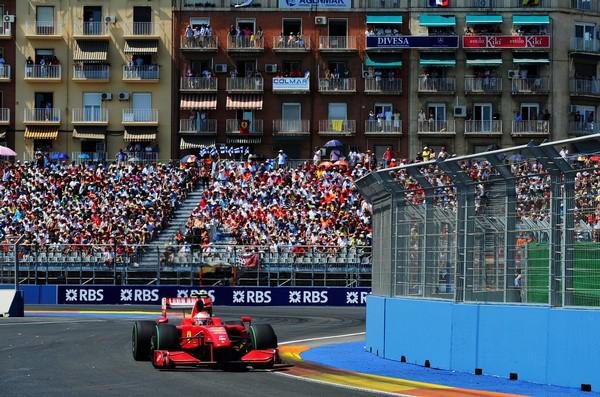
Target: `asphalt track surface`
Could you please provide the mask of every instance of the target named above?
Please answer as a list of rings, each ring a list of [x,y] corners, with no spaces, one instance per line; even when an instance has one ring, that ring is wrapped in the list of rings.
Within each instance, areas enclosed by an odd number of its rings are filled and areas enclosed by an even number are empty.
[[[153,368],[150,362],[137,362],[132,359],[131,342],[132,318],[99,317],[33,317],[0,319],[0,397],[49,396],[84,396],[88,397],[125,396],[238,396],[372,396],[372,393],[341,388],[336,386],[312,382],[285,375],[288,370],[236,372],[225,372],[205,369],[185,368],[169,371],[160,371]],[[364,308],[272,308],[253,307],[243,308],[216,307],[216,314],[227,320],[236,320],[242,315],[252,315],[256,323],[271,323],[281,342],[364,331]],[[97,310],[114,310],[114,307],[93,307]],[[155,305],[144,309],[158,310]],[[138,306],[127,310],[141,310]]]

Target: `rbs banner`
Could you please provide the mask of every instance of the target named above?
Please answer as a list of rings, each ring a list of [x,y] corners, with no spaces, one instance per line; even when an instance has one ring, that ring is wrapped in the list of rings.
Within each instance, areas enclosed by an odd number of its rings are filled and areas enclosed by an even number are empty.
[[[257,287],[205,287],[151,286],[96,286],[57,286],[57,304],[160,304],[162,297],[190,297],[193,292],[206,291],[213,300],[215,305],[234,306],[295,306],[365,306],[366,298],[370,292],[370,288],[326,288],[292,287],[265,288]]]

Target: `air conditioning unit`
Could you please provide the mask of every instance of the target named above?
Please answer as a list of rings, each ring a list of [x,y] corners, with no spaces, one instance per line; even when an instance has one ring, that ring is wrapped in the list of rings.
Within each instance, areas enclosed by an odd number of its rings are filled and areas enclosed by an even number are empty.
[[[577,106],[575,105],[569,105],[568,108],[568,112],[571,113],[576,113],[577,111]]]
[[[315,25],[326,25],[327,23],[327,17],[321,16],[316,16],[314,20]]]
[[[112,24],[116,23],[116,16],[106,16],[104,20],[105,20],[105,23],[114,23]]]
[[[15,21],[15,15],[4,15],[3,18],[3,22],[8,23],[14,23]]]
[[[228,68],[227,65],[228,64],[215,64],[215,73],[227,73]]]
[[[514,69],[512,70],[508,70],[508,79],[512,79],[519,78],[519,71],[518,69]]]
[[[454,117],[466,117],[467,113],[467,111],[466,106],[455,106],[454,109]]]
[[[119,95],[119,101],[128,101],[130,96],[131,95],[127,92],[120,92]]]
[[[108,92],[105,92],[101,94],[101,100],[104,101],[111,101],[113,98],[112,93]]]
[[[268,73],[276,73],[278,68],[278,65],[276,64],[265,64],[265,71]]]

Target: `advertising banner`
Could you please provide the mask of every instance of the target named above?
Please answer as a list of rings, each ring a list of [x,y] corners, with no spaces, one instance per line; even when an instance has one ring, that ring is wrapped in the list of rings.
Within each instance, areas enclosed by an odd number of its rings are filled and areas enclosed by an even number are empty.
[[[274,77],[272,80],[272,87],[273,91],[281,92],[296,91],[309,91],[310,79],[306,77],[297,78],[281,77]]]
[[[279,8],[294,9],[316,9],[320,8],[339,9],[350,9],[352,5],[352,0],[279,0],[278,3]]]
[[[61,304],[153,304],[160,305],[162,297],[190,297],[193,292],[206,291],[213,300],[215,305],[234,306],[360,306],[365,306],[367,297],[370,292],[370,288],[323,288],[301,287],[280,287],[276,288],[262,287],[192,287],[170,286],[98,286],[57,286],[57,299],[56,303]]]
[[[390,49],[415,48],[458,48],[458,36],[368,36],[366,44],[367,48]]]
[[[463,36],[463,48],[487,48],[508,49],[531,48],[550,48],[550,36],[547,35],[543,36]]]

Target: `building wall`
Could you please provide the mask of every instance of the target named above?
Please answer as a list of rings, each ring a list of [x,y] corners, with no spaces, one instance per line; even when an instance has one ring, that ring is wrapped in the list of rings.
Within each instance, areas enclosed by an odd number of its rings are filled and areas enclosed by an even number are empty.
[[[15,116],[14,112],[15,102],[15,73],[14,69],[15,61],[15,23],[8,24],[4,24],[3,29],[9,28],[11,33],[9,34],[0,35],[0,47],[2,47],[5,64],[11,66],[11,79],[7,82],[0,82],[0,90],[2,97],[1,108],[8,108],[10,113],[10,122],[8,126],[4,126],[6,133],[5,138],[0,139],[10,147],[14,147],[14,134]],[[0,5],[3,7],[5,15],[15,15],[15,0],[5,0]]]

